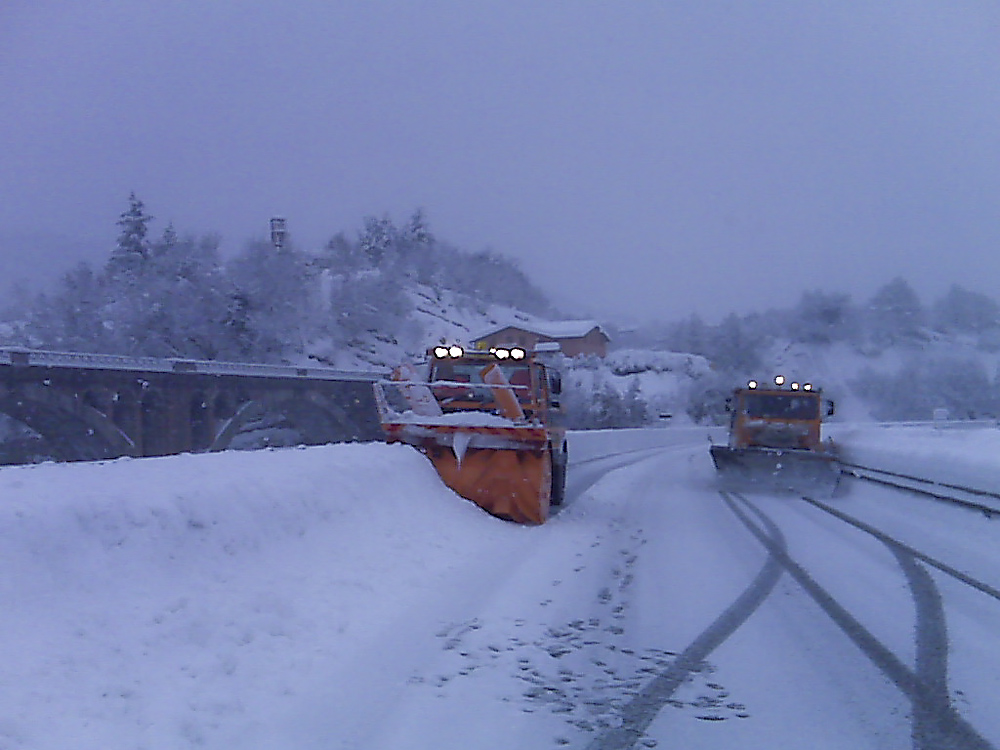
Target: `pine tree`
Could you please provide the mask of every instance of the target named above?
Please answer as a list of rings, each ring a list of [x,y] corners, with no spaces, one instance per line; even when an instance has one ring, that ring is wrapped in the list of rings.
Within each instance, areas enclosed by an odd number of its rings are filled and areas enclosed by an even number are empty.
[[[359,239],[359,244],[363,253],[368,259],[372,268],[381,268],[384,262],[391,260],[390,256],[395,242],[397,231],[391,220],[387,217],[379,218],[372,216],[367,216],[364,221],[365,227]]]
[[[141,270],[150,253],[147,239],[148,227],[153,218],[146,213],[144,204],[132,191],[129,197],[129,208],[121,214],[117,224],[121,229],[116,246],[109,261],[108,269],[114,276],[121,273],[134,274]]]
[[[434,238],[429,228],[424,210],[418,208],[413,213],[404,231],[405,237],[410,241],[418,245],[428,247],[434,244]]]
[[[401,254],[407,267],[418,281],[425,284],[432,284],[436,274],[436,256],[435,239],[429,228],[423,209],[417,209],[411,217],[408,223],[400,234]]]

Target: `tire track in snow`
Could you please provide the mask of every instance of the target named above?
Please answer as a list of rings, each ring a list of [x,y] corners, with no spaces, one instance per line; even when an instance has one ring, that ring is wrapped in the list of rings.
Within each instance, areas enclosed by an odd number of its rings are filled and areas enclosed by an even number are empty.
[[[907,551],[897,546],[886,542],[906,575],[916,606],[916,676],[926,689],[926,699],[923,694],[913,701],[913,745],[916,750],[936,750],[947,745],[947,737],[939,734],[935,714],[940,706],[950,706],[947,675],[948,671],[948,643],[946,622],[940,593],[927,570]]]
[[[936,750],[944,745],[948,738],[940,736],[935,719],[936,707],[950,706],[948,683],[948,642],[946,618],[940,593],[925,565],[929,565],[978,590],[998,599],[998,592],[991,587],[915,549],[871,526],[818,500],[803,496],[804,501],[876,538],[891,550],[904,572],[912,593],[916,609],[916,674],[919,681],[926,687],[928,700],[920,699],[913,702],[914,722],[913,731],[914,747],[920,750]]]
[[[933,567],[963,583],[988,595],[1000,601],[1000,590],[972,577],[945,563],[935,558],[925,554],[906,544],[885,534],[874,527],[834,508],[827,504],[807,496],[802,496],[804,501],[851,525],[856,527],[877,538],[888,545],[904,550],[913,558]]]
[[[916,671],[910,669],[827,592],[799,565],[790,558],[785,547],[775,544],[773,535],[776,528],[770,518],[744,496],[734,493],[720,493],[730,508],[749,530],[820,607],[882,672],[910,699],[914,714],[913,737],[915,750],[995,750],[994,746],[985,739],[954,710],[949,700],[946,682],[947,639],[939,595],[926,570],[918,564],[909,550],[900,544],[888,544],[903,567],[917,603],[918,663]],[[769,530],[767,534],[738,506],[735,497]]]
[[[770,525],[774,536],[769,540],[773,546],[764,565],[751,583],[729,607],[712,623],[662,672],[644,686],[621,710],[621,726],[611,729],[596,737],[587,746],[587,750],[626,750],[633,747],[663,707],[669,702],[676,691],[695,673],[701,670],[708,655],[721,645],[750,617],[772,592],[783,571],[783,566],[774,550],[785,551],[785,541],[778,527]]]
[[[582,495],[610,472],[635,465],[649,459],[661,456],[666,448],[662,447],[642,448],[605,454],[577,461],[570,460],[567,475],[567,500],[578,497]]]

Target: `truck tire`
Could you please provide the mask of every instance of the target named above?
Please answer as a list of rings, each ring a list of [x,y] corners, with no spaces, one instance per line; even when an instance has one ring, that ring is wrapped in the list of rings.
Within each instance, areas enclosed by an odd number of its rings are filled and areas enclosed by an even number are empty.
[[[562,451],[557,451],[551,448],[552,460],[552,485],[551,490],[550,505],[557,507],[562,505],[565,498],[566,472],[568,460],[568,450],[564,441]]]

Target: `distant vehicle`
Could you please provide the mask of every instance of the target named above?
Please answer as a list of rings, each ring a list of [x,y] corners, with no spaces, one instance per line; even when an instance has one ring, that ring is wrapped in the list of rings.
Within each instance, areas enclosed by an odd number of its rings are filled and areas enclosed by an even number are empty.
[[[375,383],[375,396],[387,441],[414,445],[428,457],[447,486],[495,516],[526,524],[542,524],[548,519],[550,507],[563,502],[568,454],[564,428],[560,423],[560,376],[543,363],[544,356],[518,347],[468,351],[457,345],[432,347],[426,364],[399,366],[390,380]]]
[[[744,387],[737,388],[726,404],[731,416],[728,445],[712,445],[710,451],[717,470],[733,486],[745,488],[805,490],[818,489],[831,492],[840,478],[836,447],[831,441],[823,442],[821,432],[822,418],[834,414],[834,402],[823,399],[821,390],[809,383],[789,382],[781,375],[775,377],[773,386],[762,385],[753,379]]]

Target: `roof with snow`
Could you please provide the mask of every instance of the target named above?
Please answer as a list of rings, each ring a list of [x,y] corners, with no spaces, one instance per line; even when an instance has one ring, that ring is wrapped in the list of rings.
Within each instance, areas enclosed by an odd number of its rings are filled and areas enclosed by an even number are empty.
[[[589,320],[545,321],[537,320],[535,321],[517,321],[495,327],[475,337],[473,341],[478,341],[505,330],[512,328],[552,339],[566,339],[583,338],[596,328],[609,342],[611,337],[601,327],[597,321]]]

